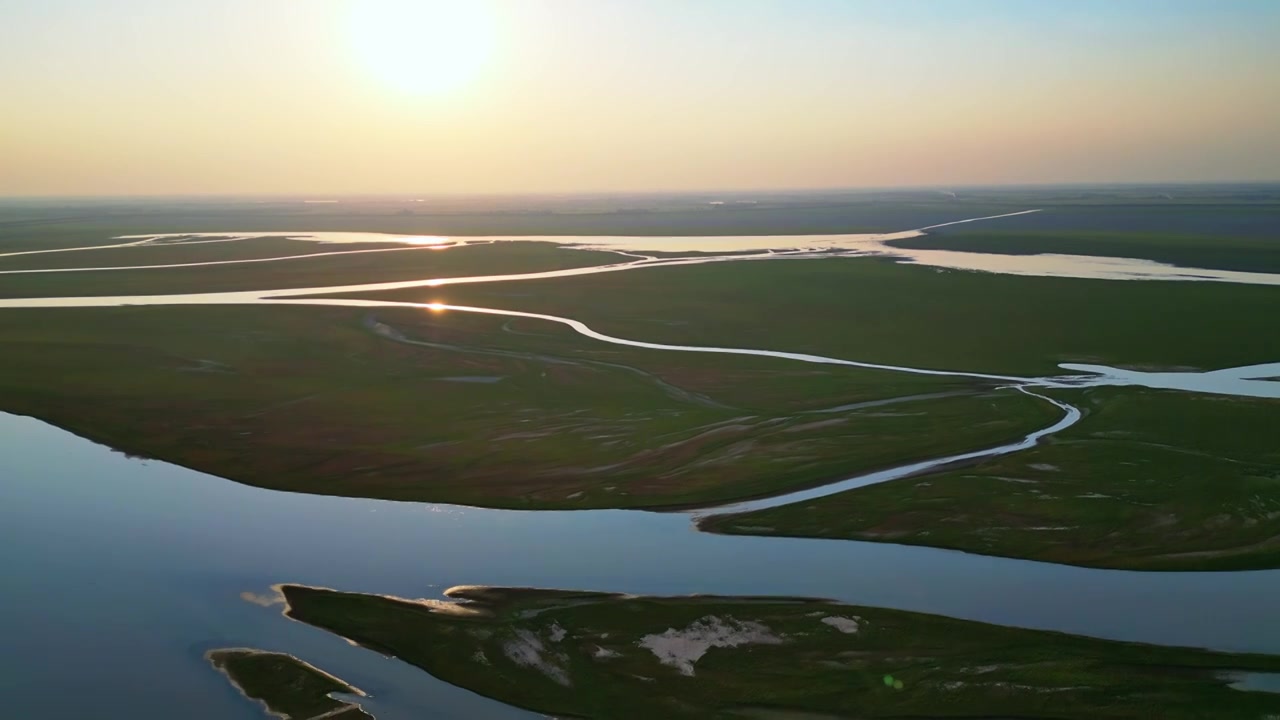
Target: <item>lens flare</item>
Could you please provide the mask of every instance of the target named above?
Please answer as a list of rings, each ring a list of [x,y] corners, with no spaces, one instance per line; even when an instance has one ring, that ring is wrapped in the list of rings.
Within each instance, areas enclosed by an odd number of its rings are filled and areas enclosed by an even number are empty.
[[[489,60],[495,40],[493,16],[486,2],[476,0],[354,0],[350,9],[348,27],[352,50],[357,59],[373,77],[389,87],[409,94],[430,95],[445,93],[466,85],[476,78]]]

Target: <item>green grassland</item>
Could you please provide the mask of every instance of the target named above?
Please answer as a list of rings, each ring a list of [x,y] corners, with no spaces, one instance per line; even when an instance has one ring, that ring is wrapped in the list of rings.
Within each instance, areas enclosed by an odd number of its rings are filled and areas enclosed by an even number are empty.
[[[1041,212],[991,222],[955,225],[928,231],[928,235],[889,242],[891,246],[916,249],[937,249],[1018,255],[1050,253],[1145,259],[1182,266],[1253,272],[1280,272],[1280,200],[1264,192],[1253,196],[1258,201],[1245,204],[1231,201],[1231,195],[1187,197],[1183,191],[1171,190],[1167,197],[1149,198],[1145,202],[1073,204],[1044,202]],[[1236,193],[1235,200],[1248,196],[1244,193]]]
[[[249,699],[261,702],[269,714],[282,720],[316,720],[322,717],[328,720],[372,720],[372,716],[356,705],[332,698],[333,693],[360,695],[359,690],[289,655],[248,649],[224,649],[208,652],[207,657],[213,666],[225,675]]]
[[[629,235],[636,236],[818,234],[897,231],[965,218],[1027,209],[1027,198],[999,196],[955,203],[936,193],[854,193],[755,195],[741,203],[714,205],[723,195],[488,198],[435,198],[424,202],[402,199],[350,198],[331,205],[307,205],[297,201],[259,201],[106,200],[101,202],[0,200],[0,252],[105,243],[113,236],[148,233],[344,231],[466,236]]]
[[[1212,235],[1201,236],[1143,232],[1072,232],[1037,230],[1031,231],[989,229],[932,233],[919,237],[889,242],[894,247],[929,250],[933,249],[1021,255],[1048,253],[1148,259],[1181,266],[1255,272],[1280,272],[1280,213],[1275,213],[1275,235],[1267,238],[1237,238]]]
[[[188,240],[133,247],[108,247],[113,243],[86,244],[84,250],[7,256],[0,253],[0,271],[94,267],[128,267],[203,262],[232,261],[373,249],[406,248],[405,244],[392,242],[330,243],[263,236],[231,241]]]
[[[1053,421],[1057,409],[1020,393],[953,378],[931,378],[757,358],[720,358],[626,349],[590,341],[549,323],[399,309],[371,314],[357,309],[258,305],[25,310],[0,313],[0,408],[42,419],[129,453],[170,461],[253,485],[313,493],[524,508],[649,507],[710,503],[785,491],[919,459],[1000,444]],[[898,398],[898,404],[831,413],[813,412],[853,403]]]
[[[1280,451],[1275,432],[1280,425],[1280,401],[1134,389],[1102,388],[1062,396],[1080,404],[1087,414],[1081,422],[1029,451],[986,460],[980,464],[849,491],[818,500],[748,514],[711,517],[701,527],[716,532],[824,537],[938,546],[988,554],[1087,566],[1153,570],[1228,570],[1280,567]]]
[[[0,275],[0,297],[29,297],[150,295],[320,287],[338,285],[419,280],[442,277],[531,272],[609,264],[624,259],[615,253],[562,249],[548,243],[516,242],[495,245],[479,245],[437,250],[424,248],[386,253],[364,253],[296,259],[274,262],[144,270],[102,271]],[[70,256],[86,261],[86,266],[127,265],[127,261],[114,259],[121,253],[136,259],[152,248],[121,248],[86,252],[14,257],[30,267],[39,258],[51,258],[64,263]],[[154,248],[173,261],[182,256],[178,250],[200,253],[196,257],[212,260],[233,259],[244,252],[242,241],[175,248]],[[339,250],[363,249],[364,245],[311,246]],[[0,258],[0,270],[7,268]]]
[[[461,587],[446,592],[463,604],[415,601],[286,585],[287,615],[416,666],[448,682],[501,701],[559,717],[598,718],[798,718],[832,720],[858,718],[1040,718],[1058,720],[1108,718],[1260,718],[1280,713],[1280,695],[1232,689],[1232,674],[1247,671],[1280,672],[1280,658],[1112,642],[1042,631],[1016,629],[917,613],[791,598],[643,597],[546,590]]]
[[[819,191],[497,197],[345,197],[335,204],[310,205],[298,198],[0,199],[0,252],[105,243],[113,236],[130,234],[247,231],[347,231],[466,236],[505,235],[632,235],[636,236],[826,234],[900,231],[963,219],[1041,208],[1041,214],[999,220],[1000,228],[1073,234],[1116,231],[1238,239],[1274,238],[1280,186],[1272,185],[1088,186]],[[940,230],[948,234],[978,227],[964,225]]]
[[[444,302],[566,315],[611,335],[663,343],[748,347],[815,353],[864,361],[926,368],[1033,375],[1060,374],[1057,363],[1078,362],[1145,368],[1218,368],[1274,361],[1280,357],[1280,333],[1275,332],[1275,318],[1280,316],[1280,291],[1275,287],[1193,282],[1129,282],[1016,276],[944,270],[863,258],[723,263],[510,283],[368,293],[361,297]]]
[[[769,360],[623,348],[582,338],[555,323],[412,310],[274,307],[261,305],[0,311],[0,409],[36,416],[126,452],[168,460],[243,482],[282,490],[518,508],[665,507],[716,503],[812,486],[885,467],[1009,442],[1057,417],[1049,404],[978,382]],[[1280,289],[1208,283],[1090,281],[947,271],[866,258],[689,265],[551,280],[373,293],[366,297],[466,304],[566,315],[613,335],[660,342],[776,349],[927,368],[1027,375],[1058,374],[1061,361],[1143,368],[1218,368],[1280,358]],[[1089,415],[1076,429],[1032,451],[919,481],[900,481],[818,501],[814,511],[782,508],[736,526],[772,527],[777,533],[911,542],[1087,565],[1165,569],[1275,566],[1275,511],[1266,503],[1277,460],[1251,429],[1274,427],[1275,403],[1115,389],[1085,393]],[[0,296],[134,294],[298,287],[538,270],[617,261],[618,256],[520,242],[436,251],[427,250],[174,270],[0,276]],[[271,240],[39,256],[61,263],[78,256],[108,265],[123,252],[133,263],[153,251],[168,261],[221,259],[290,251],[298,241]],[[67,221],[31,222],[0,227],[0,247],[38,247],[25,231],[70,243]],[[159,225],[130,231],[226,229],[227,213],[196,216],[156,211]],[[360,229],[359,214],[292,213],[253,215],[264,224],[310,218],[326,229]],[[1131,209],[1071,208],[1072,223],[1111,222]],[[863,213],[867,223],[914,210],[899,205]],[[709,211],[675,208],[658,212],[680,229],[681,216]],[[888,399],[894,404],[823,413],[835,407]],[[1212,445],[1228,438],[1252,438],[1246,445]],[[600,219],[610,211],[562,211]],[[423,220],[382,214],[397,223]]]

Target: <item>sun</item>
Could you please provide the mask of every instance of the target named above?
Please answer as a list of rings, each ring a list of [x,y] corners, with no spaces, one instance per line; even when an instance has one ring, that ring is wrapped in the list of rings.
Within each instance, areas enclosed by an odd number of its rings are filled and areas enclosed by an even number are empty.
[[[394,89],[415,95],[435,95],[455,90],[466,85],[477,77],[488,61],[494,45],[494,22],[489,6],[482,0],[352,0],[348,24],[351,46],[356,58],[377,80]]]

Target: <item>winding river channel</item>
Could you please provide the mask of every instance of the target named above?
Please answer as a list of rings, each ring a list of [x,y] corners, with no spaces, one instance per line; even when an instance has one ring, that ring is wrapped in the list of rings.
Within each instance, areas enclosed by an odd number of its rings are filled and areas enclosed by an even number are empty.
[[[514,718],[534,716],[438,681],[413,668],[283,617],[269,586],[289,582],[411,597],[436,597],[444,588],[462,583],[573,588],[660,594],[696,593],[805,595],[1117,639],[1280,653],[1280,622],[1275,622],[1274,599],[1280,592],[1280,571],[1213,573],[1151,573],[1088,569],[881,543],[716,535],[696,531],[691,513],[624,511],[527,512],[290,494],[249,487],[158,461],[133,459],[30,418],[0,414],[0,554],[7,570],[0,621],[0,687],[14,717],[254,718],[261,716],[202,657],[212,648],[245,646],[292,653],[371,693],[365,706],[381,720],[420,718]],[[605,335],[574,319],[491,308],[301,297],[325,294],[630,271],[708,262],[817,261],[830,257],[894,254],[915,262],[967,269],[1087,277],[1204,280],[1280,284],[1280,276],[1177,268],[1154,263],[1059,256],[1054,272],[1035,272],[1045,258],[978,255],[949,265],[933,253],[888,249],[883,242],[921,231],[877,235],[725,239],[531,238],[616,252],[625,260],[604,266],[515,275],[450,278],[336,287],[174,295],[0,300],[0,309],[219,303],[423,307],[557,322],[601,342],[681,352],[760,355],[805,362],[990,379],[1052,402],[1063,412],[1054,423],[1010,444],[843,480],[826,486],[706,512],[770,507],[904,476],[958,460],[1015,452],[1079,420],[1080,410],[1037,392],[1046,388],[1120,384],[1280,398],[1280,363],[1202,373],[1146,373],[1095,366],[1065,366],[1061,377],[1030,378],[891,366],[777,350],[664,345]],[[407,250],[463,245],[449,239],[315,233],[282,235],[340,242],[404,242]],[[244,240],[273,233],[130,237],[116,247]],[[675,247],[711,254],[677,257],[647,255]],[[467,244],[518,238],[467,239]]]

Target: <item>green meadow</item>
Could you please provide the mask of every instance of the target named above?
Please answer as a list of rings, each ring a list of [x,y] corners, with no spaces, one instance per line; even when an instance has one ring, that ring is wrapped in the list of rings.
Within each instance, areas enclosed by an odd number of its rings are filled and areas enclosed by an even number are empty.
[[[1230,239],[1213,236],[1192,236],[1158,233],[1015,231],[986,230],[978,231],[937,233],[889,243],[895,247],[928,250],[950,250],[1017,255],[1049,253],[1144,259],[1181,266],[1253,272],[1280,272],[1280,230],[1271,238]]]
[[[618,349],[539,322],[400,309],[386,311],[280,306],[197,306],[19,310],[0,314],[5,351],[0,357],[0,392],[5,410],[38,417],[130,454],[158,458],[254,485],[300,492],[522,508],[654,507],[713,503],[789,490],[915,460],[1003,443],[1051,421],[1058,412],[1041,401],[988,384],[755,358],[691,357],[657,351]],[[896,404],[837,412],[819,411],[883,399]]]
[[[1183,266],[1253,272],[1280,272],[1280,204],[1263,192],[1257,203],[1238,203],[1245,193],[1238,193],[1234,202],[1228,197],[1202,198],[1202,202],[1174,201],[1068,205],[1045,203],[1041,212],[993,223],[964,224],[935,229],[924,236],[891,242],[891,246],[921,249],[939,249],[1017,255],[1047,253],[1136,258]]]
[[[1280,567],[1280,449],[1275,440],[1280,401],[1150,390],[1103,388],[1057,395],[1084,408],[1085,419],[1030,450],[986,460],[973,465],[852,490],[818,500],[752,513],[708,518],[700,527],[717,532],[806,536],[938,546],[979,553],[1086,566],[1149,570],[1230,570]]]
[[[259,702],[269,714],[282,720],[372,720],[372,716],[353,704],[333,697],[335,693],[358,695],[359,691],[346,683],[290,655],[242,648],[213,650],[205,655],[210,663],[230,681],[246,698]]]
[[[287,615],[418,667],[443,680],[500,701],[557,717],[668,718],[994,718],[1040,719],[1262,717],[1280,712],[1280,695],[1231,689],[1236,673],[1280,670],[1280,658],[1104,641],[1051,632],[1017,629],[909,612],[796,598],[642,597],[583,592],[510,588],[458,587],[445,593],[462,604],[356,594],[286,584]]]
[[[164,459],[248,484],[299,492],[519,508],[684,508],[773,495],[916,461],[1007,443],[1058,418],[1055,407],[989,382],[746,357],[625,348],[591,340],[548,321],[421,311],[260,305],[17,310],[0,312],[0,402],[7,411],[30,414],[131,454]],[[1209,369],[1271,361],[1280,356],[1280,290],[1223,283],[1095,281],[948,271],[871,258],[709,264],[552,279],[355,294],[361,298],[461,304],[562,315],[620,337],[666,343],[784,350],[911,367],[1026,376],[1061,374],[1058,363],[1083,362],[1143,369]],[[707,529],[922,544],[1071,564],[1149,569],[1221,569],[1276,566],[1276,509],[1269,505],[1277,462],[1265,431],[1276,423],[1276,402],[1114,388],[1061,394],[1086,409],[1084,422],[1030,451],[740,518],[712,518]],[[0,276],[0,296],[33,296],[186,293],[329,285],[555,269],[618,262],[617,254],[561,249],[549,243],[512,243],[179,269]],[[369,213],[153,210],[149,228],[138,213],[101,220],[31,221],[0,228],[0,249],[17,250],[85,242],[79,232],[204,231],[219,227],[357,229],[439,232],[429,218],[383,210]],[[0,258],[0,269],[244,259],[369,246],[328,246],[269,237],[250,241]],[[1008,220],[1086,240],[1092,224],[1116,223],[1127,242],[1156,231],[1124,204],[1082,208],[1050,199],[1056,210]],[[933,204],[833,205],[821,212],[846,213],[850,230],[929,220],[956,209]],[[1222,244],[1186,243],[1203,251],[1265,241],[1266,209],[1251,208]],[[601,222],[619,206],[548,212],[526,232],[564,229],[555,222]],[[666,205],[656,214],[672,231],[695,228],[705,210]],[[479,216],[454,210],[490,231],[529,213]],[[1222,211],[1183,211],[1189,231],[1221,221]],[[782,202],[753,212],[776,219],[801,210]],[[984,212],[1015,209],[1013,200],[991,198]]]
[[[618,263],[624,259],[614,253],[561,249],[550,243],[516,242],[497,245],[478,245],[439,250],[420,248],[381,252],[320,256],[269,262],[135,270],[0,275],[0,297],[31,297],[149,295],[263,290],[406,281],[443,277],[533,272]],[[320,252],[389,247],[385,245],[328,245],[268,239],[263,248],[255,249],[257,239],[179,247],[131,248],[0,258],[0,269],[26,269],[43,264],[85,264],[81,267],[128,266],[132,263],[163,264],[142,259],[147,252],[154,251],[167,262],[201,262],[248,259],[244,256],[260,253],[259,257],[315,254]],[[196,260],[184,260],[181,251],[195,251]]]
[[[357,297],[449,303],[529,311],[572,317],[613,336],[663,343],[747,347],[814,353],[863,361],[924,368],[1033,376],[1060,374],[1058,363],[1079,362],[1152,369],[1212,369],[1273,361],[1280,356],[1280,333],[1274,332],[1274,317],[1280,317],[1280,291],[1270,286],[1185,282],[1129,282],[1014,276],[938,269],[863,258],[726,263],[652,269],[592,276],[367,293]]]

